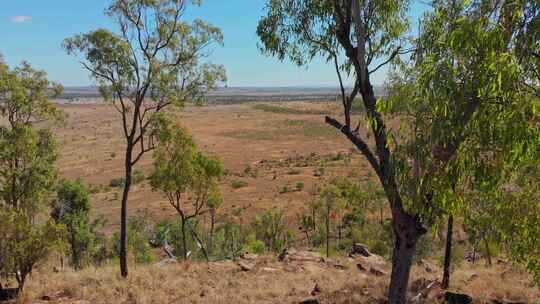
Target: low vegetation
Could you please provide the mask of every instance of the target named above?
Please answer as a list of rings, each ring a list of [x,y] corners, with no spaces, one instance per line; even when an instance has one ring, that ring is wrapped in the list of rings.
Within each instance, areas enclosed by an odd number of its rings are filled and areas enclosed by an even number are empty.
[[[267,112],[281,114],[304,115],[323,115],[332,114],[332,111],[326,110],[317,110],[306,108],[299,108],[285,107],[285,106],[266,103],[261,103],[253,106],[255,109]]]

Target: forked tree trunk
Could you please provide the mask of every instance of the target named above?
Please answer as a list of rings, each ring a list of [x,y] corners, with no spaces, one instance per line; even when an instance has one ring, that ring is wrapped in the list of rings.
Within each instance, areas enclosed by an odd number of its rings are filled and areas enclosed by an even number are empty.
[[[453,225],[453,215],[449,215],[448,220],[446,240],[445,256],[444,263],[444,267],[442,283],[442,288],[444,289],[448,289],[450,284],[450,273],[451,259],[452,247]]]
[[[131,185],[132,175],[132,157],[133,145],[128,141],[126,150],[125,165],[125,182],[122,199],[121,208],[121,219],[120,242],[120,262],[121,274],[125,279],[128,275],[127,252],[127,247],[128,243],[127,236],[127,220],[128,198]]]

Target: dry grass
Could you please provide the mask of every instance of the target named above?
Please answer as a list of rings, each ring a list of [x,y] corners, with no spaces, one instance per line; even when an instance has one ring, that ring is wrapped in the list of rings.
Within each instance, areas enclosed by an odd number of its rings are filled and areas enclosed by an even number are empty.
[[[184,262],[161,267],[154,265],[132,267],[129,278],[125,280],[119,276],[117,265],[111,265],[98,269],[87,269],[80,272],[66,271],[52,274],[42,267],[30,280],[21,303],[37,303],[45,295],[60,295],[64,300],[57,299],[56,303],[129,303],[221,303],[225,304],[260,303],[298,303],[310,296],[316,283],[320,288],[322,293],[315,295],[322,303],[383,303],[389,278],[388,274],[380,277],[359,271],[356,266],[359,260],[350,258],[337,258],[324,262],[298,262],[280,263],[272,256],[262,256],[257,259],[255,266],[251,271],[245,272],[234,262],[228,261],[207,263],[199,262]],[[540,296],[539,290],[533,287],[527,274],[509,265],[496,265],[490,268],[478,263],[476,265],[466,264],[452,274],[451,290],[469,294],[475,299],[475,303],[490,303],[489,300],[495,297],[518,303],[536,303]],[[427,280],[439,279],[441,268],[433,267],[434,271],[428,272],[423,265],[415,265],[410,282],[413,287],[418,279]],[[391,268],[386,263],[381,269],[389,273]],[[410,296],[414,296],[418,291],[412,288]]]

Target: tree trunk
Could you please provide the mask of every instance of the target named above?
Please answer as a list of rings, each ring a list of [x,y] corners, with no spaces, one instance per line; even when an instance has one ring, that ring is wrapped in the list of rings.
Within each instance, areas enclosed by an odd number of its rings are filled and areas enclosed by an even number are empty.
[[[187,243],[186,238],[185,223],[185,219],[183,218],[181,218],[181,225],[182,239],[182,243],[183,251],[182,249],[183,259],[186,260],[187,260]]]
[[[487,266],[491,266],[492,265],[491,254],[489,246],[488,238],[484,237],[484,241],[486,253],[486,258]]]
[[[416,246],[420,237],[427,232],[422,226],[420,222],[415,218],[403,211],[397,210],[393,210],[393,228],[395,236],[394,247],[392,259],[392,271],[389,289],[388,304],[403,304],[407,303],[407,291],[410,272],[414,255],[416,251]]]
[[[128,141],[126,150],[125,165],[125,182],[122,199],[121,208],[121,213],[120,248],[120,263],[121,273],[122,277],[127,278],[128,274],[127,253],[127,247],[128,243],[127,236],[127,228],[128,198],[131,185],[132,175],[132,153],[133,147],[132,143]]]
[[[208,249],[208,254],[211,255],[213,254],[213,241],[215,226],[215,219],[216,213],[215,209],[213,209],[210,211],[211,219],[210,236],[209,240]]]
[[[444,289],[448,289],[450,284],[450,272],[452,247],[453,225],[453,215],[449,215],[447,227],[446,244],[445,252],[444,267],[442,283],[442,288]]]
[[[330,240],[329,242],[330,236],[330,208],[328,204],[327,208],[326,221],[326,255],[328,259],[330,252],[329,245],[330,247]]]

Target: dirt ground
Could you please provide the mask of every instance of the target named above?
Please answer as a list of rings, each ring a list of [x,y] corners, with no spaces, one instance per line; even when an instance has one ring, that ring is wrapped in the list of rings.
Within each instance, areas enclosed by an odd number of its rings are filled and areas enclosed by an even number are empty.
[[[367,162],[358,155],[353,155],[350,163],[336,161],[327,163],[323,176],[315,176],[320,162],[303,163],[296,169],[295,159],[315,154],[319,158],[327,158],[339,152],[350,153],[352,146],[339,132],[324,124],[324,111],[340,117],[336,103],[323,103],[294,102],[280,105],[294,113],[276,113],[260,109],[252,103],[233,105],[210,105],[202,107],[188,107],[184,109],[181,122],[193,135],[199,148],[220,157],[229,173],[223,180],[221,186],[224,197],[223,213],[240,207],[248,214],[254,214],[261,210],[273,208],[285,211],[290,219],[305,206],[311,197],[310,193],[315,186],[334,176],[346,176],[351,174],[360,178],[371,174]],[[121,135],[119,115],[109,104],[77,104],[60,106],[70,116],[64,125],[54,127],[54,131],[60,143],[61,157],[58,164],[62,178],[79,178],[93,187],[102,187],[92,198],[93,216],[102,215],[108,220],[107,231],[114,231],[119,221],[121,188],[108,189],[111,179],[123,177],[124,141]],[[129,200],[129,216],[146,214],[156,220],[174,216],[175,212],[167,203],[163,196],[153,191],[146,181],[133,187]],[[141,161],[137,168],[146,173],[151,169],[152,155],[148,154]],[[280,194],[278,190],[286,186],[293,189],[298,182],[306,184],[303,190]],[[247,186],[234,190],[230,183],[235,180],[245,181]],[[246,174],[247,169],[257,173]]]

